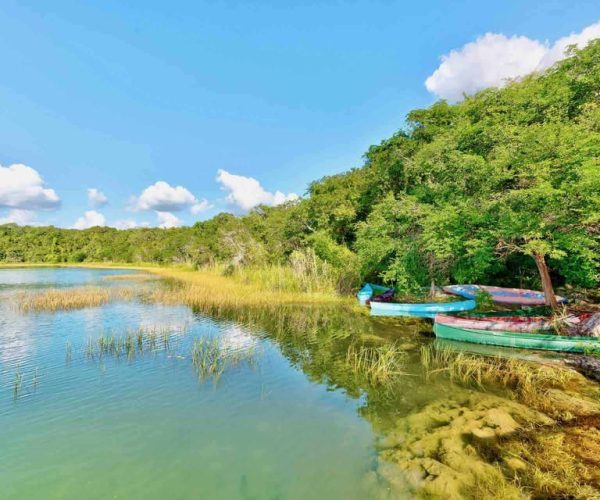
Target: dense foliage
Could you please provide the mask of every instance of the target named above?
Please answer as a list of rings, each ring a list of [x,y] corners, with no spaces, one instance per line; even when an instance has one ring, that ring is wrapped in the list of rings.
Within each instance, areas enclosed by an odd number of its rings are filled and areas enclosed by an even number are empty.
[[[477,282],[523,285],[538,285],[536,262],[548,263],[553,278],[559,282],[590,287],[600,282],[600,41],[596,41],[542,74],[534,74],[501,89],[491,88],[454,105],[441,101],[426,109],[410,112],[406,128],[366,152],[364,167],[313,182],[303,200],[276,207],[260,207],[240,218],[226,213],[186,228],[118,230],[98,227],[82,231],[42,227],[0,226],[0,260],[7,262],[63,262],[104,261],[247,265],[287,262],[293,254],[312,252],[338,270],[340,277],[357,283],[359,279],[383,280],[409,292],[431,282]]]

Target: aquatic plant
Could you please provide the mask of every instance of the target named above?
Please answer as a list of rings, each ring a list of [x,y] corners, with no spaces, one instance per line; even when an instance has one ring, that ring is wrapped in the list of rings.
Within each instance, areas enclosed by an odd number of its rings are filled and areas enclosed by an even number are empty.
[[[499,386],[513,390],[519,400],[542,411],[548,411],[556,417],[562,416],[557,411],[548,395],[548,391],[552,389],[566,389],[579,383],[582,379],[575,371],[559,366],[528,362],[513,358],[473,355],[455,351],[450,348],[431,345],[421,347],[421,362],[428,378],[435,374],[446,373],[454,381],[466,385],[474,385],[481,389],[490,386],[495,387]]]
[[[233,368],[245,362],[250,366],[254,366],[256,362],[254,349],[230,349],[224,348],[218,338],[202,338],[194,341],[191,352],[192,362],[200,380],[211,379],[216,383],[221,377],[226,369]]]
[[[72,345],[70,341],[67,341],[65,347],[65,360],[68,365],[71,362],[72,358]]]
[[[107,303],[111,297],[108,289],[97,287],[82,287],[84,288],[64,289],[51,289],[40,292],[30,292],[19,294],[17,297],[18,307],[21,312],[28,312],[70,310],[88,307],[96,307]]]
[[[352,344],[349,348],[346,355],[346,362],[354,374],[358,374],[367,378],[369,382],[375,385],[384,384],[401,375],[407,374],[403,369],[408,355],[394,343],[390,343],[381,346],[373,347]]]
[[[106,275],[103,279],[107,281],[144,281],[153,280],[157,278],[151,274],[143,273],[131,273],[129,274],[119,274],[107,276]]]
[[[16,400],[19,396],[21,390],[22,382],[22,375],[19,367],[17,367],[14,378],[13,387],[13,398]]]

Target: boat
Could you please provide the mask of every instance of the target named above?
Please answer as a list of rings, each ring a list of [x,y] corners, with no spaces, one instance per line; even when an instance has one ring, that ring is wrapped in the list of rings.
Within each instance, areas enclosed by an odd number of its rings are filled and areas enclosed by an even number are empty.
[[[440,314],[435,318],[438,322],[465,329],[470,329],[511,332],[532,333],[543,331],[551,331],[554,327],[554,322],[551,316],[547,315],[543,315],[527,314],[527,311],[519,311],[519,315],[511,311],[504,311],[506,312],[474,313],[459,314],[455,316]],[[576,327],[591,317],[591,314],[572,314],[560,320],[565,324],[571,327]]]
[[[509,331],[502,331],[468,328],[464,328],[456,324],[454,317],[440,314],[435,317],[434,332],[437,338],[479,344],[518,348],[547,350],[553,351],[576,352],[580,353],[589,350],[595,350],[600,349],[600,341],[598,337],[580,336],[566,336],[553,333],[528,333]]]
[[[360,305],[368,305],[372,299],[376,299],[382,302],[389,300],[391,300],[394,294],[395,289],[383,286],[367,283],[358,291],[357,295]]]
[[[506,288],[491,286],[467,284],[465,285],[452,285],[443,287],[443,291],[446,293],[463,297],[469,299],[475,299],[479,293],[489,293],[493,302],[500,304],[510,305],[531,306],[545,305],[545,297],[543,292],[531,290],[515,288]],[[558,303],[566,303],[567,299],[563,297],[556,296]]]
[[[449,302],[429,303],[402,303],[380,302],[372,300],[370,303],[372,316],[400,316],[419,317],[434,318],[436,314],[447,312],[458,312],[471,310],[475,308],[476,304],[475,300],[469,300]]]

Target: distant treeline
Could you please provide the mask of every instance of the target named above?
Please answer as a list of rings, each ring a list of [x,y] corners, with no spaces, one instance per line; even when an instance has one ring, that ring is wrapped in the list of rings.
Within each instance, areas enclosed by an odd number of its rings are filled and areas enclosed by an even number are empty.
[[[330,264],[344,279],[386,281],[408,292],[435,282],[478,282],[527,285],[539,285],[539,268],[547,263],[555,281],[592,288],[600,279],[600,41],[595,41],[544,73],[531,75],[502,89],[490,88],[453,106],[441,100],[429,108],[410,112],[404,129],[367,151],[363,167],[312,182],[304,199],[276,207],[260,206],[241,218],[225,213],[190,227],[170,229],[143,228],[126,230],[98,227],[82,231],[44,227],[0,226],[0,262],[81,262],[90,261],[187,263],[199,266],[215,263],[237,266],[286,263],[294,252],[308,253]]]

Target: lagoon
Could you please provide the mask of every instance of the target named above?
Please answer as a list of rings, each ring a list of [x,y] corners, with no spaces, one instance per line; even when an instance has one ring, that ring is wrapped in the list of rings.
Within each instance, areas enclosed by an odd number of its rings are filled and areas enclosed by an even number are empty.
[[[163,288],[162,298],[181,283],[156,279],[129,279],[130,269],[0,269],[0,425],[2,498],[18,499],[135,498],[296,499],[319,498],[368,499],[412,497],[416,492],[467,491],[481,486],[472,471],[501,480],[502,459],[489,465],[473,439],[482,425],[498,428],[513,419],[543,424],[543,417],[516,402],[506,387],[468,387],[437,369],[435,377],[423,370],[422,351],[433,345],[429,324],[420,320],[375,318],[349,306],[285,306],[263,309],[222,310],[218,314],[193,309],[184,304],[152,300],[152,292]],[[109,289],[112,299],[103,305],[65,311],[21,311],[18,306],[24,295],[55,289],[76,293],[84,286]],[[485,488],[500,488],[492,480]]]

